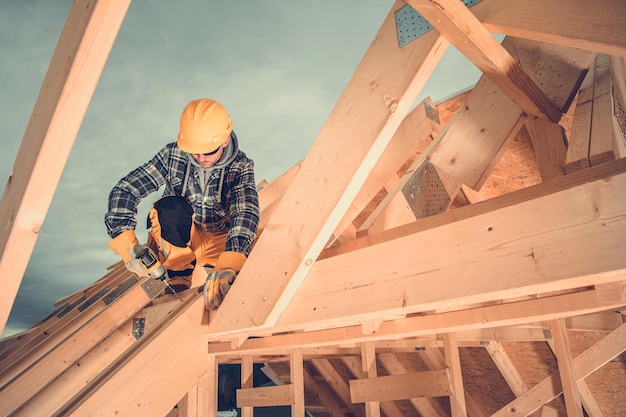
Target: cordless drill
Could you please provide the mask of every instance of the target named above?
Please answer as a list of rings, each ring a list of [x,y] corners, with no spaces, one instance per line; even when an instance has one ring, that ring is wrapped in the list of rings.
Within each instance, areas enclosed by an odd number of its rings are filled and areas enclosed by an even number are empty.
[[[131,253],[138,262],[141,267],[145,270],[146,274],[157,280],[164,281],[171,291],[175,293],[174,289],[172,288],[167,280],[167,272],[154,253],[148,246],[138,244],[131,249]]]

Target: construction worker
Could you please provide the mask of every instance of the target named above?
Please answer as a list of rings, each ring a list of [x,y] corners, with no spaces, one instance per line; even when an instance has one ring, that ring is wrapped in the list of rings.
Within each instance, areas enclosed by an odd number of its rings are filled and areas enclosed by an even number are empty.
[[[152,159],[129,173],[114,186],[109,196],[108,211],[105,216],[105,224],[112,239],[107,246],[119,254],[129,269],[135,271],[130,250],[138,244],[135,232],[137,207],[143,198],[165,186],[163,195],[150,210],[148,225],[150,231],[147,242],[167,271],[168,283],[177,292],[190,288],[192,273],[196,265],[214,267],[205,284],[207,307],[214,308],[219,306],[249,254],[256,236],[259,219],[259,206],[254,174],[254,162],[240,150],[237,137],[232,129],[232,121],[226,109],[217,101],[205,98],[190,101],[182,112],[177,142],[167,144]]]

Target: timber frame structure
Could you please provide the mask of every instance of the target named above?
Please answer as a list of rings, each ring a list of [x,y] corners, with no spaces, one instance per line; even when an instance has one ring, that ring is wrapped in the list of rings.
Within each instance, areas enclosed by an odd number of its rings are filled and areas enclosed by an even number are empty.
[[[571,416],[626,416],[626,327],[624,323],[626,266],[626,151],[623,107],[626,103],[626,3],[622,0],[409,0],[390,2],[391,9],[306,157],[276,180],[259,184],[264,231],[221,308],[207,315],[201,294],[194,288],[176,297],[163,295],[163,283],[134,277],[119,263],[94,284],[58,302],[55,310],[27,331],[0,341],[0,416],[216,416],[219,364],[238,364],[242,374],[236,400],[243,416],[252,416],[256,407],[289,405],[293,416]],[[41,224],[88,104],[131,0],[76,0],[72,6],[26,132],[0,206],[3,228],[0,237],[0,309],[3,329]],[[453,117],[445,117],[429,98],[416,105],[416,98],[450,43],[460,50],[483,74],[473,89],[458,97]],[[487,188],[490,183],[511,181],[523,166],[539,179],[531,184]],[[532,145],[532,158],[514,163],[506,155],[525,139]],[[260,364],[276,385],[253,386],[253,365]],[[493,174],[505,164],[510,164],[509,176]],[[194,274],[194,286],[203,284],[202,270]],[[505,35],[501,43],[491,33]]]

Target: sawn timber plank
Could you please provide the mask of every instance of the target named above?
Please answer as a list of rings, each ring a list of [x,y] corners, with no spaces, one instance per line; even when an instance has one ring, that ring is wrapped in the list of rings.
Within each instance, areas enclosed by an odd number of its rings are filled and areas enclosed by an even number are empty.
[[[447,42],[434,30],[401,49],[398,44],[394,12],[405,4],[401,1],[395,3],[302,164],[299,171],[272,216],[234,284],[232,291],[221,306],[217,314],[218,318],[209,324],[208,334],[234,334],[244,328],[271,327],[277,320],[330,237],[403,119],[444,52]]]
[[[620,244],[622,235],[626,235],[626,197],[622,191],[626,186],[625,159],[611,166],[623,172],[617,175],[542,195],[558,183],[562,187],[569,181],[583,179],[564,177],[494,199],[458,209],[414,223],[415,233],[407,226],[380,233],[389,239],[353,252],[318,260],[274,329],[319,325],[326,326],[347,321],[404,314],[579,287],[624,279],[626,272],[626,249]],[[474,217],[453,221],[455,215],[483,210],[492,203],[492,208]],[[433,225],[440,221],[440,226],[418,232],[421,223]],[[506,204],[524,196],[528,199],[512,205]],[[370,259],[382,259],[388,262],[371,262]]]
[[[130,4],[130,0],[94,0],[73,3],[62,31],[16,157],[12,173],[7,182],[0,204],[0,269],[0,334],[2,334],[41,227],[86,111],[120,27]]]

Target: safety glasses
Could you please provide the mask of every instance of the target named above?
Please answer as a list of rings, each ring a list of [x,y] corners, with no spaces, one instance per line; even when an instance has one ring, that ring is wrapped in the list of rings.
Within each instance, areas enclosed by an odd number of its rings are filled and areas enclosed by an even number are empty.
[[[219,152],[219,151],[222,147],[222,145],[220,145],[214,150],[210,152],[201,154],[193,154],[195,155],[200,155],[209,156],[214,155]]]

